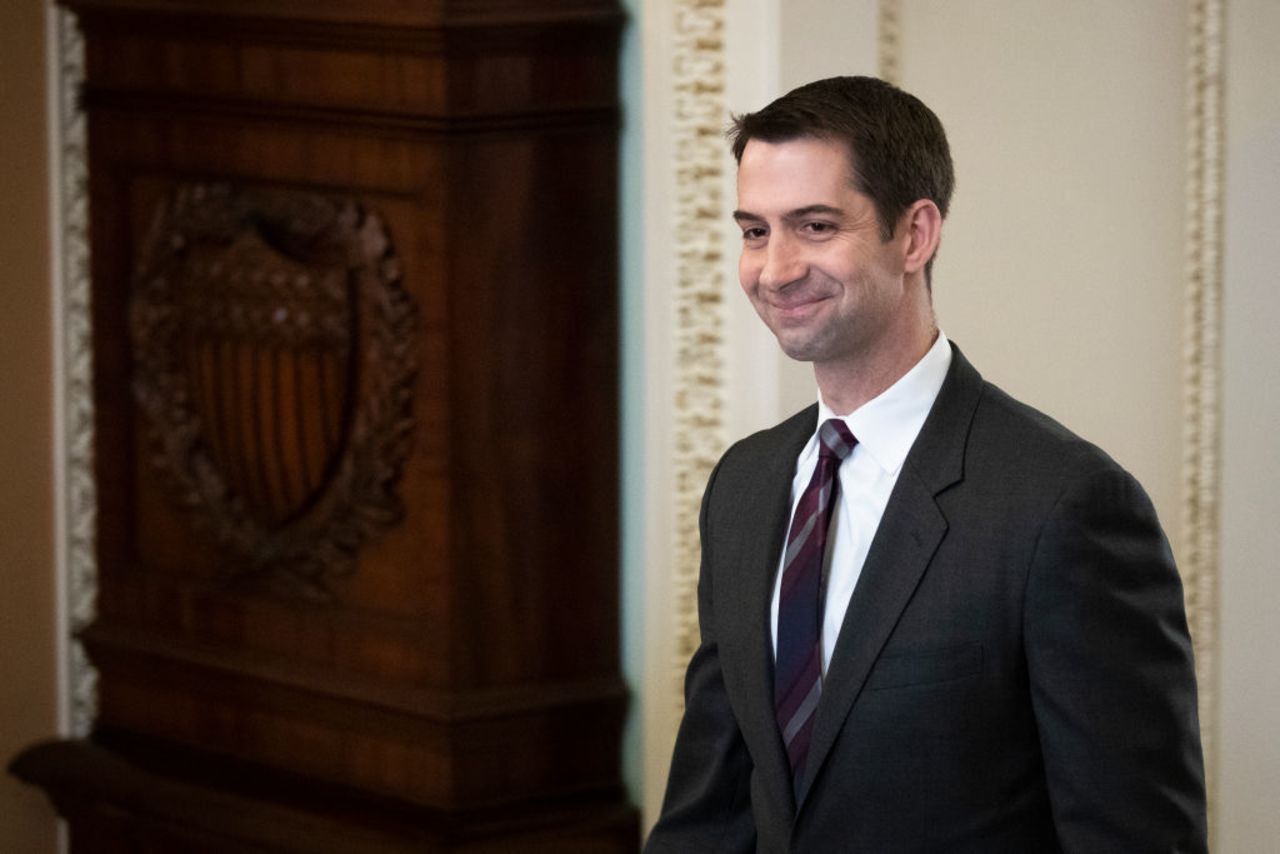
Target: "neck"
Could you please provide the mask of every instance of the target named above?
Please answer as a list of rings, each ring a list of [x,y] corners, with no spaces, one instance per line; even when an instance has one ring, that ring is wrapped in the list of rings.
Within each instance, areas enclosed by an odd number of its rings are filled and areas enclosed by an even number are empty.
[[[867,352],[837,361],[814,364],[815,378],[824,402],[837,415],[846,416],[885,391],[915,366],[931,348],[939,334],[931,312],[924,321],[906,334],[886,334],[878,346]]]

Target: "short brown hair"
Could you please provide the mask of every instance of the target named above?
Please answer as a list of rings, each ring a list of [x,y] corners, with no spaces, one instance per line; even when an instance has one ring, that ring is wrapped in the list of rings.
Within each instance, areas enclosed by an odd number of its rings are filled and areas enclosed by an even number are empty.
[[[954,169],[944,130],[936,115],[919,99],[882,80],[863,76],[843,76],[816,81],[795,89],[756,112],[734,116],[728,134],[735,159],[740,162],[745,147],[752,138],[773,144],[811,136],[845,143],[849,147],[853,186],[871,199],[876,208],[884,241],[891,239],[898,219],[917,199],[933,200],[945,219],[954,185]],[[932,258],[925,271],[931,272]]]

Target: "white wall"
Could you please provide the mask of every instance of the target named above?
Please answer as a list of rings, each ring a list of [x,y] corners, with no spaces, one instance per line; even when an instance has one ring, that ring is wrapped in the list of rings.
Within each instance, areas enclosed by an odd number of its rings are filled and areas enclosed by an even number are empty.
[[[1218,850],[1226,853],[1275,851],[1280,844],[1280,640],[1280,399],[1280,288],[1276,287],[1280,258],[1280,100],[1275,96],[1280,70],[1276,45],[1280,40],[1280,5],[1271,0],[1232,0],[1227,10],[1226,97],[1226,188],[1224,214],[1223,438],[1220,636]]]
[[[1051,4],[1010,0],[954,3],[943,0],[907,0],[902,15],[901,84],[934,108],[947,128],[957,171],[957,191],[934,272],[935,304],[941,325],[988,378],[1109,451],[1147,487],[1173,543],[1179,542],[1182,411],[1181,350],[1184,278],[1186,15],[1169,13],[1169,2]]]

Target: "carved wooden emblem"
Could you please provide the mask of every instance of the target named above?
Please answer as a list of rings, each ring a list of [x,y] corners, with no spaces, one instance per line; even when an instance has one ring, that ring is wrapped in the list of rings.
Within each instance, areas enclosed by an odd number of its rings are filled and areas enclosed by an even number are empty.
[[[223,185],[183,185],[160,207],[136,272],[131,309],[136,399],[145,417],[154,461],[176,488],[181,500],[210,525],[229,555],[228,576],[263,575],[313,597],[329,597],[331,581],[351,571],[359,547],[400,520],[402,510],[395,488],[410,444],[416,310],[401,285],[397,259],[384,222],[355,202],[295,192],[246,190]]]

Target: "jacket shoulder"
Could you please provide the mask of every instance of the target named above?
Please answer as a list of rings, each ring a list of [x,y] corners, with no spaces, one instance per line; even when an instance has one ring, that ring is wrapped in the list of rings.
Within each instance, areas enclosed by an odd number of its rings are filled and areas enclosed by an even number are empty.
[[[908,472],[936,495],[960,483],[989,490],[991,495],[1054,495],[1082,476],[1086,478],[1107,472],[1132,479],[1109,455],[1043,412],[1016,399],[986,380],[953,342],[952,366],[932,409],[904,464],[904,474]]]
[[[966,459],[966,469],[1006,471],[1016,470],[1024,477],[1046,477],[1059,481],[1107,473],[1132,478],[1130,474],[1102,448],[1079,435],[1051,416],[1013,397],[994,384],[983,381],[982,397],[974,415]]]

